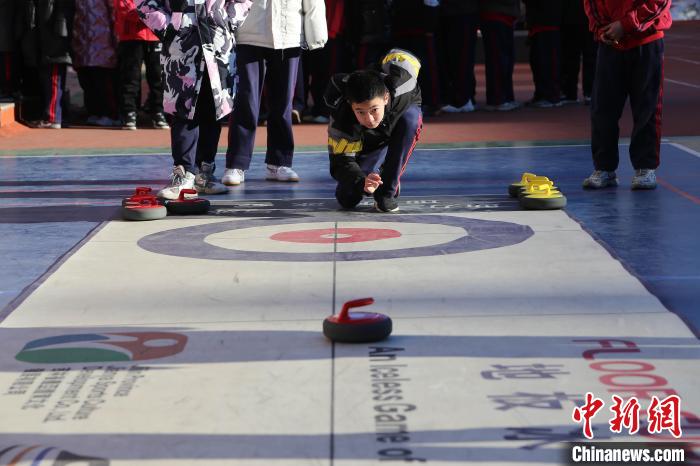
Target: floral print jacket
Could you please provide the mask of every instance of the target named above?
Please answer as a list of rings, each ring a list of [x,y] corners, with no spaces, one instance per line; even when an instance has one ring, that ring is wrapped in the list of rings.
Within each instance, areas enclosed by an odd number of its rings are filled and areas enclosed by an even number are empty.
[[[205,70],[208,74],[214,99],[216,119],[222,118],[231,112],[235,90],[235,41],[233,33],[243,22],[252,4],[251,0],[137,0],[137,10],[142,20],[163,42],[161,61],[164,73],[164,111],[179,117],[192,120],[195,116],[196,104]]]

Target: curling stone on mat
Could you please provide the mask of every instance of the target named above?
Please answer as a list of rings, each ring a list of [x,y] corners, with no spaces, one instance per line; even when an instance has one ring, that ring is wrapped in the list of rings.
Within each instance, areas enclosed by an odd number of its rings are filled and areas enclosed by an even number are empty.
[[[554,184],[554,182],[547,177],[543,176],[536,176],[536,177],[529,179],[527,183],[523,186],[519,188],[517,196],[518,198],[523,196],[528,190],[531,185],[538,185],[547,184],[551,186],[551,189],[558,189]]]
[[[508,188],[508,192],[510,197],[517,197],[521,189],[527,184],[530,179],[538,177],[532,173],[526,172],[522,174],[520,181],[515,182],[510,184]]]
[[[386,338],[391,334],[392,328],[392,321],[388,316],[379,313],[359,312],[348,312],[351,308],[369,305],[375,302],[373,298],[364,298],[346,302],[343,306],[341,312],[337,315],[332,315],[323,320],[323,333],[330,340],[335,342],[358,343],[373,342],[382,340]]]
[[[179,194],[179,198],[175,200],[168,200],[164,202],[166,208],[169,214],[174,215],[191,215],[206,214],[210,207],[210,202],[206,199],[195,197],[186,198],[185,195],[197,195],[197,191],[193,189],[182,189]]]
[[[527,191],[519,198],[519,202],[522,208],[530,210],[547,210],[560,209],[566,206],[567,202],[566,197],[552,186],[551,182],[540,184],[532,184],[528,185]]]
[[[155,220],[166,217],[167,211],[165,207],[160,204],[156,196],[148,196],[144,195],[133,201],[125,203],[122,207],[122,217],[126,220],[138,221]]]
[[[124,206],[128,203],[133,202],[138,202],[140,198],[147,197],[151,197],[153,196],[151,187],[137,187],[133,195],[122,199],[122,206]]]

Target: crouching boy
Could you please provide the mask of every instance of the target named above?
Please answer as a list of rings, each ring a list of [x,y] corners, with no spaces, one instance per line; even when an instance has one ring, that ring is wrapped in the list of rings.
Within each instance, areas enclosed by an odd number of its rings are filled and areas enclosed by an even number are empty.
[[[395,212],[399,210],[398,202],[400,179],[418,140],[422,128],[421,93],[417,81],[420,63],[416,57],[403,50],[395,49],[388,52],[378,64],[370,69],[332,76],[324,98],[331,111],[328,133],[328,143],[331,175],[337,182],[336,197],[342,208],[351,209],[360,203],[364,195],[373,196],[375,208],[381,212]]]

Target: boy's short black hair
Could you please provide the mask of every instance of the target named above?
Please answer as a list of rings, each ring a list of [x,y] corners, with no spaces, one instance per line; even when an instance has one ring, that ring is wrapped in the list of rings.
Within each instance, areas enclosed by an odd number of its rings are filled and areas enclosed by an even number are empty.
[[[361,70],[353,72],[349,76],[346,85],[345,97],[349,103],[356,103],[365,102],[373,99],[377,97],[384,97],[388,90],[380,73],[370,70]]]

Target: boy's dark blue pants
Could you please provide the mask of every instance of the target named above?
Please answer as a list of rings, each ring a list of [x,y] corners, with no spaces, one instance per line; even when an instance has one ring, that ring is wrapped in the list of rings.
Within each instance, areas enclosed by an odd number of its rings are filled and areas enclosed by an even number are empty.
[[[372,173],[379,173],[384,183],[375,191],[375,196],[390,197],[398,197],[400,178],[419,139],[422,126],[422,114],[420,108],[416,105],[411,105],[401,117],[395,126],[388,144],[369,151],[360,152],[356,156],[356,160],[362,170],[366,175]],[[336,189],[336,198],[341,205],[346,208],[351,208],[357,205],[362,199],[364,194],[363,190],[358,190],[356,185],[352,184],[346,185],[339,183]]]
[[[294,147],[291,113],[301,48],[275,49],[242,44],[237,46],[236,64],[239,78],[237,91],[234,101],[234,108],[230,118],[229,133],[229,143],[226,158],[226,167],[247,170],[250,166],[258,120],[262,90],[266,81],[268,110],[267,123],[267,144],[266,163],[279,166],[292,166]]]
[[[659,164],[663,86],[663,61],[664,47],[663,38],[628,50],[621,51],[604,44],[599,44],[591,108],[591,122],[592,126],[591,143],[594,166],[596,170],[613,171],[617,169],[619,162],[618,140],[619,136],[619,123],[628,95],[633,116],[633,127],[629,150],[632,166],[636,169],[656,169]]]
[[[208,74],[205,70],[196,104],[194,120],[189,120],[177,116],[173,117],[171,128],[171,141],[173,162],[175,166],[182,165],[186,171],[196,174],[202,162],[213,163],[216,155],[221,129],[221,122],[216,120],[215,106]]]

